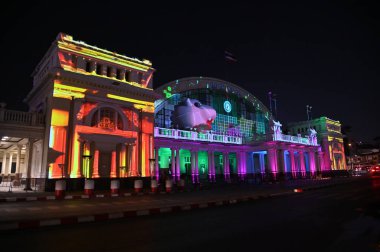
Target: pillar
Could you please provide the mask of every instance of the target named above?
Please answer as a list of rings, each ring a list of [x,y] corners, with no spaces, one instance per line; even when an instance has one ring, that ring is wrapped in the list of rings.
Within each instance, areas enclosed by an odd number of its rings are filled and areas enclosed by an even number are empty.
[[[305,160],[304,152],[303,151],[299,151],[300,164],[300,168],[303,179],[304,178],[306,177],[306,173]]]
[[[213,174],[212,171],[212,157],[213,153],[212,151],[208,151],[208,177],[209,181],[213,181],[212,174]]]
[[[176,152],[175,154],[176,150],[173,148],[171,148],[171,173],[173,181],[175,181],[176,169],[175,170],[176,160],[176,154],[175,156]]]
[[[24,190],[32,190],[31,187],[31,172],[32,168],[33,152],[34,140],[30,138],[28,140],[28,158],[27,169],[26,180],[26,184]]]
[[[2,169],[2,173],[4,174],[8,174],[7,169],[7,165],[6,167],[7,161],[6,163],[7,159],[7,152],[4,151],[3,154]]]
[[[92,174],[92,178],[99,178],[99,150],[95,147],[97,146],[94,146],[93,159]]]
[[[159,147],[156,147],[155,150],[155,168],[154,173],[157,181],[159,181],[159,174],[160,176],[159,171]]]
[[[277,176],[278,169],[277,153],[277,149],[269,149],[268,152],[268,165],[273,179],[276,180]]]
[[[314,151],[310,151],[309,154],[309,165],[312,178],[313,177],[315,176],[316,168],[315,156],[315,152]]]
[[[116,170],[116,150],[114,150],[116,149],[112,150],[111,155],[111,166],[110,177],[113,178],[117,177]]]
[[[176,164],[175,168],[176,172],[176,180],[179,181],[180,179],[180,151],[178,148],[176,151]]]
[[[294,151],[293,150],[289,150],[290,163],[292,176],[294,178],[298,177],[297,176],[296,166],[295,161]]]
[[[191,154],[191,169],[192,181],[193,183],[197,182],[195,180],[195,153],[192,149]]]
[[[264,153],[260,153],[259,156],[259,157],[260,170],[261,174],[263,180],[265,176],[265,156],[264,156],[265,154]]]
[[[20,173],[20,166],[21,150],[21,146],[19,145],[17,145],[17,150],[16,165],[16,169],[15,173]]]
[[[9,162],[8,173],[11,174],[12,172],[11,168],[12,168],[13,153],[10,153],[9,158]]]
[[[199,152],[198,149],[195,153],[195,175],[196,183],[199,183],[199,171],[198,160],[199,156]]]
[[[283,149],[279,149],[278,152],[278,157],[277,155],[278,161],[278,171],[279,175],[280,173],[284,175],[286,172],[286,160],[284,155],[285,150]]]

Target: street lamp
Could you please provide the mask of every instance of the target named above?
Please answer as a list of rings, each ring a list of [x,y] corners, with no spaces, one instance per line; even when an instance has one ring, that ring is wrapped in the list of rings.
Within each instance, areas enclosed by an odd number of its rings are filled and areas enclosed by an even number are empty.
[[[351,171],[353,170],[353,165],[352,150],[352,144],[350,143],[348,144],[349,148],[349,155],[350,159]]]

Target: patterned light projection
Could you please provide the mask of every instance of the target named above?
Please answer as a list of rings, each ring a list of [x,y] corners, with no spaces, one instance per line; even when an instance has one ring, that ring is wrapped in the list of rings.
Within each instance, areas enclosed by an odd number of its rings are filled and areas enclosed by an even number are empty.
[[[64,71],[56,74],[53,87],[53,99],[51,103],[51,125],[49,135],[49,178],[59,178],[63,177],[78,178],[95,178],[102,177],[111,178],[137,176],[150,176],[149,160],[153,154],[153,144],[154,104],[152,100],[136,99],[123,94],[128,94],[132,89],[135,94],[142,92],[144,96],[152,92],[148,85],[151,81],[153,70],[149,61],[131,58],[88,45],[82,42],[74,41],[71,36],[63,35],[58,41],[58,59]],[[74,72],[77,74],[92,75],[97,78],[114,79],[127,75],[126,70],[133,80],[118,79],[115,85],[115,82],[109,82],[109,87],[103,79],[100,85],[96,83],[98,79],[94,79],[89,82],[79,81],[65,77],[64,72]],[[133,85],[128,86],[118,85],[119,82]],[[101,70],[101,74],[95,72]],[[128,88],[127,92],[124,88]]]

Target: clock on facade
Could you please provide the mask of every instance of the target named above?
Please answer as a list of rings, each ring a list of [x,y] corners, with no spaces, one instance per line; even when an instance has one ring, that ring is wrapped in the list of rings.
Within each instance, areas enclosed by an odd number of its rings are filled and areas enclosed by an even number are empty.
[[[229,101],[225,101],[223,105],[224,109],[227,113],[231,112],[232,108],[232,106],[230,102]]]

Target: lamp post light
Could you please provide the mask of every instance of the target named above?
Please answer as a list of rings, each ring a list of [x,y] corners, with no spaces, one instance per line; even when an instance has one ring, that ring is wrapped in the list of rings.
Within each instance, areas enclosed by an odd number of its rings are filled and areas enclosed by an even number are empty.
[[[350,161],[351,171],[353,171],[353,165],[352,150],[352,144],[350,143],[348,144],[349,148],[349,159]]]

